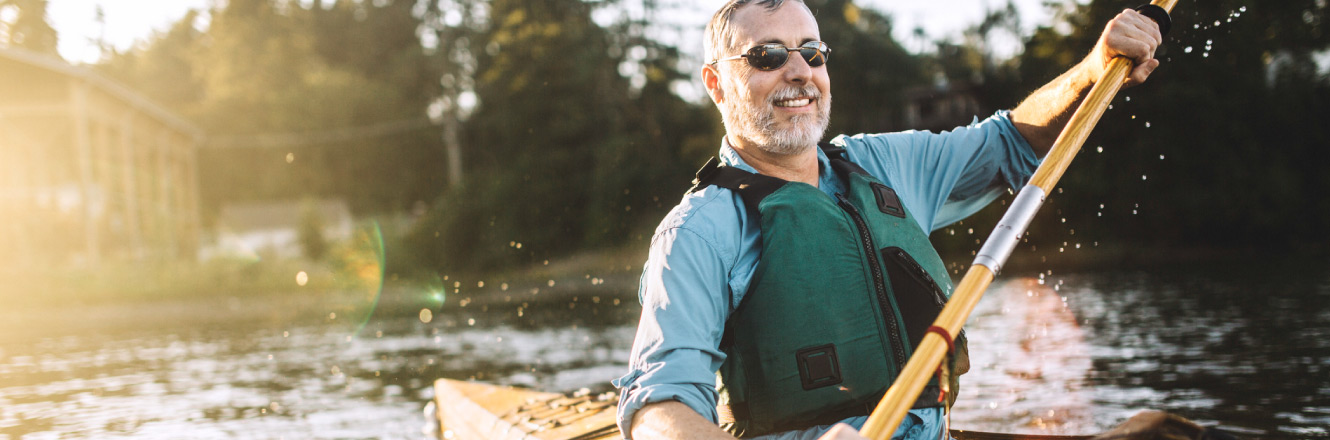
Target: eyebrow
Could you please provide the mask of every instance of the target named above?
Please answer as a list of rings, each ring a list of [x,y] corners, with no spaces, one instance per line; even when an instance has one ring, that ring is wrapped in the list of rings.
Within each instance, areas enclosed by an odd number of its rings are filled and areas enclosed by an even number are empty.
[[[757,41],[756,44],[761,45],[771,43],[784,45],[784,41],[774,37]],[[800,41],[796,46],[800,46],[809,42],[820,41],[817,38],[806,37]]]

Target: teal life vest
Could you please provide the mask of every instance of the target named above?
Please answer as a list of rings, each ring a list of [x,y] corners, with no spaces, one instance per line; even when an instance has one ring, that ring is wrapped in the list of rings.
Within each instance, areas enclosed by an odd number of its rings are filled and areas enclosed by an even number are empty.
[[[845,184],[846,192],[833,198],[815,187],[719,165],[714,157],[698,174],[693,191],[713,185],[738,192],[750,213],[760,221],[761,254],[746,295],[727,320],[720,348],[727,356],[718,371],[720,425],[733,435],[745,437],[834,423],[849,417],[869,414],[893,382],[953,290],[949,274],[927,236],[893,190],[847,159],[843,148],[823,146],[835,171]],[[950,383],[951,400],[958,390],[955,378],[969,368],[963,331],[957,339]],[[914,403],[915,408],[942,406],[936,377]]]

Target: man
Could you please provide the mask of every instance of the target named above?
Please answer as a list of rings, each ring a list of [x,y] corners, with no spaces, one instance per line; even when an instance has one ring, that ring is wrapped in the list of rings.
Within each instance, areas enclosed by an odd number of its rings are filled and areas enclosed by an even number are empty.
[[[718,161],[700,171],[697,185],[657,228],[641,282],[642,315],[627,374],[614,382],[621,390],[619,426],[631,439],[752,437],[802,439],[859,439],[857,431],[953,288],[945,268],[927,240],[926,233],[966,217],[993,200],[1004,188],[1024,186],[1078,103],[1116,55],[1136,62],[1127,84],[1142,83],[1159,64],[1152,56],[1161,39],[1156,23],[1127,9],[1108,24],[1094,50],[1081,63],[1034,93],[1015,109],[945,134],[914,132],[836,137],[825,149],[818,146],[829,120],[831,93],[827,70],[829,50],[808,7],[799,0],[731,0],[716,13],[707,28],[707,64],[700,70],[706,89],[721,112],[726,129]],[[895,435],[908,438],[938,438],[945,433],[939,380],[919,398]],[[873,54],[842,54],[843,61]]]

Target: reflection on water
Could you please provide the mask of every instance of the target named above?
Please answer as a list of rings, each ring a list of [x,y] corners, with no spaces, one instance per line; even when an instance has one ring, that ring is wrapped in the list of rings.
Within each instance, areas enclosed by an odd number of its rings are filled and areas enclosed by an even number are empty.
[[[1163,409],[1208,425],[1218,425],[1233,432],[1260,437],[1304,438],[1330,436],[1330,287],[1330,278],[1323,266],[1303,263],[1276,269],[1235,265],[1180,269],[1045,276],[1007,281],[987,294],[968,323],[974,369],[965,378],[953,423],[958,428],[1030,433],[1081,434],[1100,432],[1142,409]]]
[[[196,438],[421,438],[422,404],[433,396],[429,385],[437,378],[496,380],[546,389],[571,389],[607,385],[607,378],[621,373],[633,333],[629,326],[604,327],[599,316],[617,316],[594,307],[583,307],[588,319],[562,312],[559,322],[524,319],[521,325],[505,322],[512,310],[500,304],[446,313],[426,323],[410,313],[374,319],[353,337],[361,323],[333,321],[278,327],[243,309],[219,321],[204,319],[196,326],[156,320],[152,317],[88,312],[103,319],[102,325],[66,330],[60,325],[39,338],[0,339],[0,438],[48,438],[59,432],[61,438]],[[213,304],[198,303],[192,315],[209,315]]]
[[[430,382],[437,378],[473,379],[553,390],[601,388],[624,371],[638,310],[631,287],[621,287],[574,299],[570,296],[449,298],[469,305],[432,311],[426,323],[418,309],[386,306],[359,332],[356,323],[329,320],[317,305],[301,306],[320,318],[277,322],[261,311],[277,306],[257,303],[230,308],[207,302],[10,313],[0,330],[0,438],[376,438],[421,438],[422,406],[431,396]],[[989,292],[968,324],[973,368],[965,377],[954,420],[955,428],[1026,433],[1088,433],[1101,431],[1144,408],[1164,409],[1209,424],[1266,437],[1325,437],[1330,413],[1330,281],[1322,271],[1259,271],[1238,266],[1153,272],[1109,272],[1006,279]]]

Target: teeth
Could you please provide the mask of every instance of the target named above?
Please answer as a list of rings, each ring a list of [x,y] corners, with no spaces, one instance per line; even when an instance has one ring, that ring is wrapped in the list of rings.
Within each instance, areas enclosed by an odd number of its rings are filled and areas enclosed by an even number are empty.
[[[799,107],[807,105],[812,101],[809,99],[799,99],[797,100],[791,100],[779,101],[775,104],[778,106],[785,107]]]

